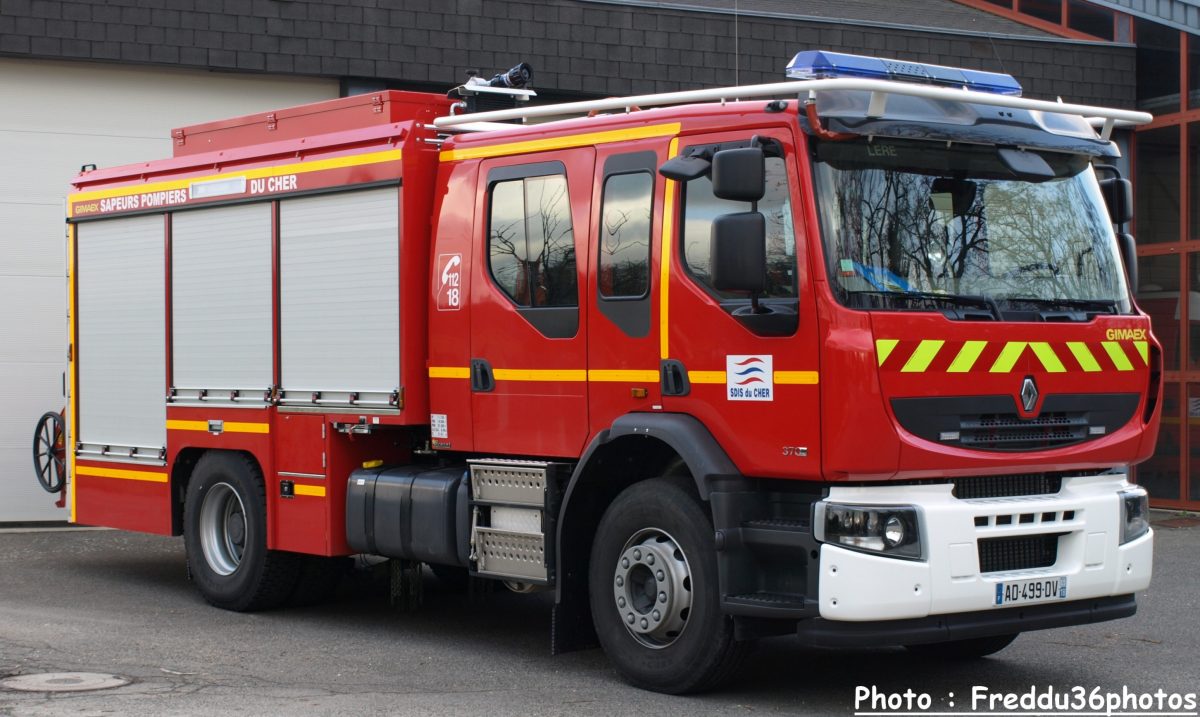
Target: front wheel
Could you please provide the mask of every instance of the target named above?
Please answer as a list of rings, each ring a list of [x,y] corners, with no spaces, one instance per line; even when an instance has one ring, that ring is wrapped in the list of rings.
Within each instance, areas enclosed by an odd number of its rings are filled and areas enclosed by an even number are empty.
[[[235,611],[250,611],[275,607],[287,599],[297,585],[301,564],[299,555],[268,550],[265,497],[263,479],[257,465],[247,457],[237,453],[214,451],[205,454],[198,462],[188,485],[184,511],[184,539],[191,575],[204,598],[214,606]]]
[[[952,660],[974,659],[984,657],[998,652],[1006,647],[1016,639],[1018,634],[1014,634],[932,643],[909,645],[905,647],[914,655],[925,658]]]
[[[605,512],[598,527],[590,560],[589,591],[593,621],[601,646],[623,676],[638,687],[674,695],[716,687],[736,670],[748,646],[734,640],[732,618],[720,612],[717,567],[712,524],[706,511],[685,481],[660,478],[635,484],[621,493]]]

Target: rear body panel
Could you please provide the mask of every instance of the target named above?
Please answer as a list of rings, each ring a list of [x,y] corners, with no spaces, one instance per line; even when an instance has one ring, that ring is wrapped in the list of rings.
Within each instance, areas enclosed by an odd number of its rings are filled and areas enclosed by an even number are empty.
[[[176,158],[82,173],[69,200],[71,234],[71,441],[78,445],[90,435],[79,419],[90,415],[96,438],[72,451],[72,521],[166,534],[182,529],[176,508],[189,470],[203,449],[238,450],[254,457],[266,480],[269,547],[323,555],[345,554],[344,477],[366,460],[409,460],[411,444],[402,427],[429,423],[426,368],[429,226],[437,152],[420,123],[447,110],[444,98],[384,92],[383,102],[356,97],[276,115],[242,118],[178,131]],[[104,419],[120,406],[104,397],[124,363],[116,359],[88,365],[98,352],[78,350],[103,339],[99,358],[133,350],[136,344],[122,337],[148,307],[159,338],[137,358],[159,356],[154,367],[130,378],[157,408],[142,417],[158,424],[165,440],[148,440],[146,429],[124,441],[125,422]],[[152,225],[156,236],[137,250],[138,266],[157,267],[160,280],[151,288],[137,282],[111,283],[97,300],[91,277],[106,266],[84,242],[123,221]],[[322,203],[351,212],[346,220],[321,228],[292,211]],[[329,244],[330,261],[316,261],[292,244],[301,239]],[[349,356],[356,335],[374,359]],[[336,428],[361,423],[375,433],[352,435]],[[382,261],[357,256],[374,247],[393,258]],[[204,242],[204,234],[238,242],[224,251],[220,241]],[[173,252],[175,219],[179,217],[179,253]],[[388,321],[356,325],[383,311]],[[297,291],[279,293],[290,278]],[[335,241],[351,241],[339,253]]]

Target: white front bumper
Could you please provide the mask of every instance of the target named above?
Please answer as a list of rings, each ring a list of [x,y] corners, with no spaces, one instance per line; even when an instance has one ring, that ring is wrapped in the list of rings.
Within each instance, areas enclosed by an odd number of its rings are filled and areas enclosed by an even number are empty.
[[[1134,593],[1148,586],[1152,572],[1153,531],[1119,546],[1122,516],[1118,491],[1128,486],[1124,473],[1063,479],[1061,492],[1052,495],[962,500],[953,497],[951,484],[912,486],[834,487],[827,498],[830,502],[873,505],[914,505],[920,513],[924,560],[905,560],[855,551],[826,543],[821,546],[819,588],[820,615],[829,620],[872,621],[917,618],[940,614],[1011,609],[995,606],[996,583],[1043,577],[1067,576],[1069,588],[1066,601]],[[980,574],[977,540],[983,538],[1028,536],[1060,533],[1056,564],[1047,568]]]

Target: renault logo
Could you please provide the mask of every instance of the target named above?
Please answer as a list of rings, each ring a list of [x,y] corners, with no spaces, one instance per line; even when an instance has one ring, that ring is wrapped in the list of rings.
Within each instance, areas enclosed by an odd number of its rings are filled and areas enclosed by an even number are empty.
[[[1037,403],[1039,393],[1035,383],[1032,377],[1025,377],[1019,394],[1022,402],[1022,405],[1026,413],[1032,413]]]

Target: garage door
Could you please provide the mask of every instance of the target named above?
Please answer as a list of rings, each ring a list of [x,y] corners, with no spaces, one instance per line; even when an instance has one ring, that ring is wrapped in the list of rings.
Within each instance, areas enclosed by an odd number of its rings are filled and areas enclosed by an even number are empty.
[[[84,163],[107,167],[171,155],[170,129],[189,124],[337,97],[337,80],[212,73],[161,68],[0,58],[0,97],[20,99],[0,102],[0,153],[7,171],[0,172],[0,335],[0,392],[6,409],[0,412],[0,522],[66,520],[65,511],[53,508],[53,499],[35,485],[30,452],[34,422],[43,412],[63,409],[66,335],[65,241],[63,207],[69,180]]]

